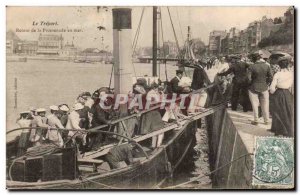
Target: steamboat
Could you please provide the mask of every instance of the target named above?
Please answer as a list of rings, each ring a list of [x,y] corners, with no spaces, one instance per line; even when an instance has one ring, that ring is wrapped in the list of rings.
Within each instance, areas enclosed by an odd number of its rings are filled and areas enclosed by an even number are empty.
[[[92,189],[96,190],[103,189],[158,189],[164,186],[168,185],[168,181],[172,180],[172,175],[180,166],[194,147],[196,143],[195,133],[201,120],[212,116],[222,112],[226,109],[224,101],[216,85],[211,84],[203,88],[192,91],[189,95],[206,91],[208,95],[205,110],[197,111],[190,115],[179,117],[173,122],[165,123],[163,127],[149,133],[132,137],[128,136],[126,124],[129,120],[139,117],[137,114],[125,115],[117,120],[112,121],[110,125],[123,125],[123,134],[112,131],[102,131],[109,125],[103,125],[88,130],[48,128],[63,131],[102,133],[112,137],[116,136],[120,138],[118,142],[107,144],[102,146],[96,150],[87,152],[79,158],[77,154],[76,148],[72,147],[49,149],[45,146],[35,147],[33,151],[29,147],[24,155],[18,156],[18,152],[22,141],[22,136],[17,136],[14,140],[7,143],[7,188],[10,190],[37,190],[60,189],[74,190],[75,189]],[[126,93],[132,86],[124,84],[129,79],[128,74],[128,65],[131,61],[131,38],[131,15],[131,9],[125,8],[113,8],[114,65],[115,93]],[[115,169],[110,169],[104,158],[113,147],[124,145],[132,142],[137,147],[133,152],[133,159],[135,163]],[[153,77],[157,77],[157,7],[153,7]],[[149,149],[149,142],[153,137],[164,133],[164,137],[160,146],[153,149]],[[155,106],[148,110],[143,111],[138,115],[142,116],[154,110],[159,109],[159,106]],[[19,128],[7,131],[7,134],[18,131],[30,130],[34,128]],[[220,124],[223,120],[218,120]]]

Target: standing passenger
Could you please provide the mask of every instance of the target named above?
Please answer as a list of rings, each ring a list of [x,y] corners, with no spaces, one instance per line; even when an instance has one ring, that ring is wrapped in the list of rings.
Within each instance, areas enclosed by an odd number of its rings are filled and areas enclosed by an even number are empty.
[[[242,101],[243,111],[246,112],[251,109],[250,108],[250,102],[248,94],[248,89],[249,81],[247,76],[247,72],[249,65],[245,62],[240,61],[237,57],[237,61],[234,61],[234,64],[226,71],[222,73],[218,73],[219,76],[225,76],[231,73],[235,74],[234,75],[233,80],[233,86],[231,100],[231,106],[232,110],[236,111],[239,102],[240,96]]]
[[[69,115],[68,111],[69,113],[69,107],[65,104],[62,105],[61,106],[60,104],[59,109],[62,113],[60,120],[63,126],[66,127],[68,119],[68,113]]]
[[[47,119],[48,124],[50,127],[63,129],[64,127],[61,123],[59,119],[60,115],[61,115],[57,106],[51,106],[50,108],[52,114],[48,115],[47,117],[48,121]],[[64,146],[63,145],[63,140],[61,134],[61,130],[51,129],[50,129],[47,131],[46,138],[47,139],[52,142],[56,145],[60,147]]]
[[[81,103],[76,103],[74,106],[74,110],[71,112],[70,113],[68,117],[68,121],[66,127],[68,129],[84,130],[84,128],[82,128],[79,126],[80,122],[80,118],[79,113],[84,107]],[[79,146],[79,148],[82,148],[85,143],[86,139],[85,141],[86,136],[83,132],[79,131],[69,131],[68,136],[71,140]]]
[[[271,130],[277,135],[292,137],[294,137],[294,110],[293,97],[289,89],[293,85],[293,81],[294,77],[293,73],[288,70],[288,60],[283,57],[278,60],[281,70],[275,74],[272,83],[270,87],[270,91],[273,97],[272,99],[274,107],[272,109],[272,123]]]
[[[30,111],[23,111],[25,112],[20,112],[20,117],[17,121],[17,123],[21,128],[25,127],[29,127],[31,124],[31,120],[29,119]],[[28,130],[23,130],[24,133],[24,131],[26,132],[30,131],[27,129]]]
[[[268,86],[271,82],[272,80],[272,76],[270,67],[262,60],[261,59],[260,61],[261,57],[259,54],[253,54],[249,57],[251,57],[254,64],[249,67],[249,74],[250,86],[248,91],[250,100],[252,105],[254,116],[254,121],[251,122],[251,124],[256,125],[258,125],[258,109],[259,103],[261,106],[265,125],[269,125],[269,95]]]
[[[170,82],[172,93],[175,93],[180,94],[182,92],[183,88],[179,86],[179,83],[183,75],[183,71],[181,70],[176,70],[176,75]]]
[[[61,123],[63,126],[65,128],[67,124],[69,112],[69,108],[68,105],[64,104],[60,105],[59,106],[59,110],[61,113],[61,117],[59,118],[61,122]],[[62,131],[62,137],[65,142],[68,136],[68,131]]]
[[[92,128],[97,127],[101,125],[110,124],[110,122],[108,119],[108,113],[103,110],[100,105],[100,93],[97,91],[95,91],[92,97],[94,99],[94,103],[92,106],[90,111],[93,117],[92,116],[91,126]],[[103,145],[104,142],[106,138],[106,135],[101,133],[90,133],[89,136],[89,149],[91,149],[95,146],[99,145]],[[109,129],[107,128],[103,129],[100,129],[106,131]],[[100,142],[98,143],[95,142]]]
[[[32,129],[30,135],[29,139],[33,144],[35,146],[41,145],[44,140],[45,140],[45,136],[47,132],[47,129],[42,129],[36,128],[38,129]],[[34,116],[33,120],[32,121],[32,127],[48,127],[47,123],[46,125],[46,120],[47,120],[45,116],[46,110],[47,109],[41,108],[40,108],[36,110],[37,116]]]
[[[30,144],[29,139],[30,133],[29,129],[24,129],[21,134],[20,137],[18,144],[18,147],[17,156],[22,156],[26,151],[29,146],[30,148]],[[29,111],[25,111],[20,113],[20,117],[17,121],[17,124],[22,128],[30,127],[31,123],[31,120],[28,118],[30,113]]]

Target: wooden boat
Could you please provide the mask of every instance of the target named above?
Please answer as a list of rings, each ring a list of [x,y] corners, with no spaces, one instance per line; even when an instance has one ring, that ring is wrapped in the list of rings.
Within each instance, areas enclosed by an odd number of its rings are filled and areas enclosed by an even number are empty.
[[[122,137],[121,141],[101,147],[95,151],[86,152],[84,156],[79,159],[73,148],[67,148],[56,153],[54,152],[33,156],[22,156],[22,158],[17,158],[19,138],[7,143],[7,188],[10,190],[16,190],[37,189],[41,190],[54,189],[68,189],[70,190],[79,189],[155,189],[166,184],[168,180],[178,168],[186,156],[194,147],[196,142],[195,133],[197,129],[198,120],[202,118],[224,110],[225,106],[219,96],[218,89],[214,84],[207,87],[191,92],[198,93],[206,89],[209,93],[210,105],[206,110],[193,113],[193,115],[183,116],[172,123],[166,123],[162,128],[146,134],[137,136],[133,138],[108,131],[107,134],[116,135]],[[134,150],[134,160],[136,163],[116,169],[110,169],[104,158],[110,149],[118,145],[127,144],[131,141],[137,145],[139,150]],[[147,142],[162,133],[164,134],[163,144],[153,150],[149,148]],[[123,118],[113,121],[111,125],[121,123],[132,118],[137,117],[137,113]],[[108,125],[103,125],[84,132],[104,132],[100,130]],[[142,112],[143,115],[160,107],[155,106],[150,109]],[[74,129],[59,129],[57,130],[76,131],[83,131]],[[153,63],[156,63],[157,56],[153,54]],[[20,128],[8,132],[8,133],[25,129]],[[64,174],[64,169],[71,171]],[[58,128],[49,128],[53,130]],[[154,7],[154,10],[158,8]]]

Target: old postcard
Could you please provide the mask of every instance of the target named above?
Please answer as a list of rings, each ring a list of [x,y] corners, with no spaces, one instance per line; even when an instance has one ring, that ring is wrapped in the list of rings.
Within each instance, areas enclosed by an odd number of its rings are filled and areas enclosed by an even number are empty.
[[[187,189],[191,190],[252,189],[284,189],[294,190],[296,178],[295,174],[294,101],[295,92],[294,87],[295,8],[291,6],[239,7],[177,7],[171,6],[125,7],[103,6],[50,6],[38,7],[6,6],[6,152],[6,189],[11,190],[48,190],[52,189],[67,190],[120,190],[124,189],[169,190]]]

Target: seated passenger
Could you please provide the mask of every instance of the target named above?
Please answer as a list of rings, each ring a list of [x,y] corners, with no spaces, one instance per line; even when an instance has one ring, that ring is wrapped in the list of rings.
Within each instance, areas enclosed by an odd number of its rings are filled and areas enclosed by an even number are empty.
[[[120,163],[120,162],[125,161],[126,164],[129,165],[137,163],[139,163],[139,161],[138,161],[134,163],[133,160],[132,149],[133,151],[134,145],[132,144],[125,144],[123,145],[115,146],[114,148],[110,149],[110,151],[105,156],[105,161],[109,164],[110,168],[110,169],[114,169],[121,168]]]

